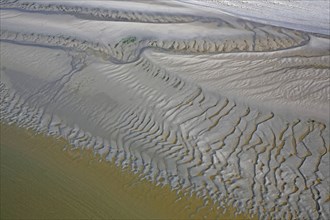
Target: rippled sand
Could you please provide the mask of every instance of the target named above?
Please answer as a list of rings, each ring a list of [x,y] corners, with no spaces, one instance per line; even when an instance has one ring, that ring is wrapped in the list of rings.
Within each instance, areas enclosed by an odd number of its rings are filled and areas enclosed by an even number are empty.
[[[62,138],[78,149],[93,151],[102,158],[134,173],[140,174],[140,178],[188,195],[194,193],[206,201],[210,198],[218,207],[233,206],[236,211],[256,215],[261,219],[330,219],[329,201],[330,181],[329,168],[330,134],[329,130],[330,100],[330,46],[329,29],[320,20],[323,14],[329,14],[329,7],[321,1],[311,7],[302,1],[293,8],[292,1],[264,1],[261,5],[254,1],[247,1],[243,4],[236,1],[153,1],[152,8],[149,1],[81,1],[78,6],[77,1],[1,1],[1,43],[0,120],[7,124],[16,124],[40,133]],[[309,11],[315,7],[321,10],[320,15],[298,15],[303,11]],[[280,16],[279,8],[285,9],[285,16]],[[244,6],[261,12],[250,12]],[[265,14],[273,17],[267,21]],[[267,4],[267,11],[260,11]],[[241,9],[235,14],[235,8]]]

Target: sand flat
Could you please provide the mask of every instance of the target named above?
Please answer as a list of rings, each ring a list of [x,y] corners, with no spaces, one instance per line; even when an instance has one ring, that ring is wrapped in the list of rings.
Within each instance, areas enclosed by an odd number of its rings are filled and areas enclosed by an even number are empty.
[[[139,174],[141,178],[157,185],[164,185],[175,191],[188,195],[194,193],[206,203],[210,198],[218,208],[234,207],[237,213],[248,213],[256,215],[261,219],[330,219],[329,202],[330,178],[328,170],[330,146],[329,117],[329,51],[330,39],[316,15],[311,21],[312,28],[300,28],[305,15],[300,20],[293,17],[308,8],[302,5],[287,12],[294,26],[275,18],[282,14],[273,9],[294,6],[289,2],[266,1],[262,3],[245,1],[244,13],[250,13],[251,17],[222,11],[226,6],[216,1],[206,7],[197,7],[182,1],[153,1],[155,8],[144,9],[147,1],[137,1],[131,5],[121,1],[110,1],[105,5],[90,1],[78,6],[76,1],[47,2],[23,1],[7,2],[2,3],[0,40],[1,54],[0,106],[0,121],[6,124],[15,124],[33,131],[65,140],[76,149],[92,151],[97,156],[133,173]],[[248,10],[250,6],[258,11],[265,6],[277,22],[265,21]],[[243,6],[236,1],[225,1],[233,8]],[[326,2],[320,1],[312,7],[318,7]],[[329,9],[325,5],[320,15]]]

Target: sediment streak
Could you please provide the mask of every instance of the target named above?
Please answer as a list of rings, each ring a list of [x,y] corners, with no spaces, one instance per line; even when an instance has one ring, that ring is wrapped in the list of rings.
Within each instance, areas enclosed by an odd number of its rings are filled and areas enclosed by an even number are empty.
[[[301,68],[297,55],[284,58],[281,51],[294,51],[311,43],[311,34],[242,21],[228,20],[217,27],[244,30],[245,35],[234,34],[215,37],[200,36],[191,38],[165,39],[155,35],[151,37],[129,37],[108,42],[86,39],[80,36],[30,32],[7,27],[1,30],[1,53],[3,57],[0,87],[0,120],[66,139],[75,147],[92,148],[106,160],[113,161],[121,167],[129,167],[135,172],[157,184],[168,184],[174,189],[188,194],[195,193],[205,199],[209,197],[220,206],[232,205],[240,212],[256,214],[262,219],[271,217],[275,219],[290,218],[328,219],[330,215],[329,204],[329,128],[326,120],[302,117],[262,108],[261,105],[249,104],[232,97],[189,77],[185,77],[186,71],[198,68],[204,62],[208,63],[203,74],[218,69],[218,81],[224,80],[228,87],[227,91],[240,86],[247,97],[253,97],[252,89],[257,90],[257,85],[250,86],[260,80],[259,84],[270,90],[273,80],[284,83],[275,73],[279,72],[290,73],[305,84],[306,94],[317,94],[323,102],[328,102],[329,79],[327,50],[319,50],[305,58],[305,68]],[[62,65],[65,71],[50,73],[48,78],[30,68],[23,71],[16,68],[11,59],[21,59],[21,63],[31,63],[32,55],[44,59],[42,54],[55,53],[49,57],[58,65]],[[17,2],[7,7],[41,11],[64,12],[76,15],[75,10],[59,6],[32,6]],[[243,57],[262,52],[272,54],[273,61],[249,60]],[[157,19],[140,12],[139,18],[123,19],[125,21],[157,23]],[[166,22],[196,22],[186,15],[185,20],[167,18]],[[320,84],[319,93],[310,85],[315,77]],[[244,72],[230,72],[230,68],[234,70],[241,67],[247,75],[239,76]],[[220,59],[230,59],[232,66],[221,63]],[[116,22],[108,9],[108,22]],[[33,87],[25,81],[41,81]],[[274,62],[273,70],[268,69],[267,62]],[[322,77],[313,76],[313,71],[318,72]],[[208,23],[221,23],[211,18]],[[264,91],[266,99],[273,95]],[[235,80],[239,83],[229,87]],[[267,70],[264,75],[262,68]]]

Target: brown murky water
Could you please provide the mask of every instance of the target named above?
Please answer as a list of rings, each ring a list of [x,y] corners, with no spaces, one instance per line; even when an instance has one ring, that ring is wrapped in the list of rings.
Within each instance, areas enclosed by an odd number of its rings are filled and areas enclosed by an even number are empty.
[[[229,209],[225,214],[210,203],[204,207],[201,198],[182,196],[180,200],[178,195],[168,187],[157,186],[153,183],[139,179],[137,175],[121,169],[108,162],[99,162],[99,158],[95,157],[92,152],[85,150],[63,150],[69,144],[63,140],[44,136],[18,127],[1,124],[1,219],[204,219],[248,219],[245,215],[235,216],[233,210]]]

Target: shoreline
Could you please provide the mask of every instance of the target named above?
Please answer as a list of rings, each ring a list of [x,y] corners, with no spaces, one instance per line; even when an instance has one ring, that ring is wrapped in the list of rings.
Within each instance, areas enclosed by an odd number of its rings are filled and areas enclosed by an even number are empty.
[[[158,186],[146,180],[139,180],[138,176],[127,170],[123,170],[108,162],[99,162],[99,158],[94,156],[90,150],[70,150],[70,146],[65,151],[63,147],[69,145],[65,140],[34,133],[33,131],[11,125],[1,124],[1,218],[8,219],[16,218],[25,219],[79,219],[156,219],[200,219],[208,215],[207,219],[246,219],[248,216],[241,215],[235,216],[232,208],[222,216],[220,209],[216,211],[216,206],[209,204],[203,207],[203,200],[194,196],[190,197],[180,195],[180,200],[175,191],[170,190],[169,186]],[[195,213],[198,208],[199,212]]]

